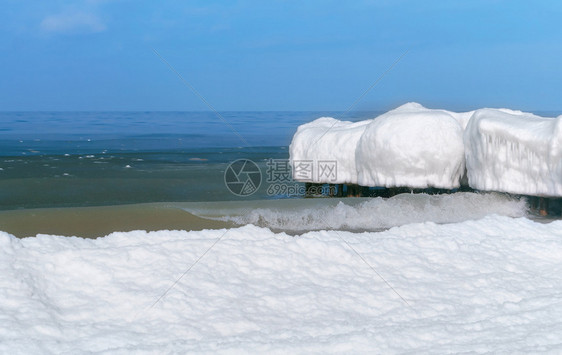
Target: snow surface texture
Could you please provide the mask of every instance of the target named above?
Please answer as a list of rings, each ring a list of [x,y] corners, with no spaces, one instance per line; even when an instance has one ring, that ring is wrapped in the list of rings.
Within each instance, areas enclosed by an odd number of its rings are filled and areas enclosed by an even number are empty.
[[[388,199],[378,198],[369,199],[356,205],[351,205],[349,201],[341,202],[334,206],[322,206],[284,209],[280,208],[254,208],[249,212],[223,210],[223,216],[214,219],[226,221],[232,221],[240,225],[249,224],[290,232],[299,232],[324,229],[367,230],[374,231],[417,222],[451,223],[464,221],[468,219],[478,219],[490,214],[518,217],[526,216],[527,208],[525,199],[518,199],[495,193],[476,194],[459,192],[454,194],[433,195],[423,194],[401,194]],[[193,214],[204,217],[195,210],[188,210]]]
[[[20,240],[0,232],[0,353],[46,353],[69,354],[110,352],[115,353],[216,353],[293,353],[298,352],[345,353],[533,353],[562,352],[562,220],[543,225],[523,218],[489,216],[481,220],[442,225],[432,223],[412,224],[377,233],[354,233],[339,231],[310,232],[296,238],[251,225],[236,229],[193,232],[173,231],[116,233],[94,240],[42,235]],[[149,307],[221,236],[220,240],[154,307]],[[380,279],[377,272],[408,302],[409,306]]]
[[[545,118],[522,112],[503,109],[482,109],[475,112],[468,124],[465,134],[466,157],[469,183],[474,188],[482,190],[493,190],[519,194],[557,196],[562,196],[562,116],[556,118]]]
[[[417,103],[409,103],[378,117],[366,128],[357,145],[355,156],[358,173],[358,184],[364,186],[383,186],[387,187],[404,186],[415,188],[436,187],[450,189],[459,187],[461,178],[465,168],[464,158],[463,128],[455,118],[448,111],[427,109]]]
[[[540,196],[562,196],[562,116],[555,118],[544,118],[528,113],[504,109],[483,109],[461,113],[426,108],[416,103],[407,103],[374,119],[355,123],[338,121],[332,118],[323,118],[299,127],[290,146],[290,160],[334,159],[338,163],[338,183],[351,183],[365,186],[426,188],[431,187],[450,189],[459,187],[466,168],[469,185],[474,189]],[[317,179],[313,182],[334,182]],[[322,144],[310,144],[316,140]]]
[[[366,120],[355,123],[344,121],[340,121],[333,118],[323,117],[306,124],[299,126],[290,146],[290,153],[292,164],[298,164],[303,161],[321,162],[322,161],[337,161],[337,170],[335,179],[327,181],[318,174],[318,170],[313,171],[311,182],[350,183],[357,183],[357,169],[355,165],[354,152],[358,141],[366,127],[372,120]],[[294,179],[299,180],[296,168],[294,170],[295,174]]]

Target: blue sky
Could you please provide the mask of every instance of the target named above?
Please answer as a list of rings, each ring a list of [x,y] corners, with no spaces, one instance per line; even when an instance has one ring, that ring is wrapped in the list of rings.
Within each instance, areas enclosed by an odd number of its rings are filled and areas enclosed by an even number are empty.
[[[417,101],[429,107],[459,110],[483,107],[506,107],[527,110],[561,110],[562,56],[562,3],[554,1],[353,1],[161,1],[103,0],[51,1],[3,0],[0,5],[4,19],[0,23],[0,110],[204,110],[208,109],[154,53],[154,48],[218,110],[345,110],[407,50],[406,56],[355,107],[361,110],[385,110],[409,101]]]

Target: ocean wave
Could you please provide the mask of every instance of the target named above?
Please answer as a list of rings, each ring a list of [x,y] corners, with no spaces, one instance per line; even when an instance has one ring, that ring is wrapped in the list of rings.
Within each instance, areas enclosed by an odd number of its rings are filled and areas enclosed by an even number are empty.
[[[224,221],[233,222],[240,225],[252,224],[277,230],[292,231],[300,231],[330,229],[358,231],[358,230],[375,231],[402,225],[421,222],[452,223],[481,218],[491,214],[513,217],[521,217],[526,216],[528,210],[526,200],[499,193],[457,193],[444,195],[412,194],[402,194],[386,199],[381,198],[365,199],[358,203],[355,199],[341,200],[335,205],[330,199],[325,199],[326,203],[313,205],[308,204],[287,204],[283,206],[273,207],[248,208],[245,213],[242,209],[223,209],[220,216],[211,216],[200,211],[190,210],[190,212],[201,217]]]

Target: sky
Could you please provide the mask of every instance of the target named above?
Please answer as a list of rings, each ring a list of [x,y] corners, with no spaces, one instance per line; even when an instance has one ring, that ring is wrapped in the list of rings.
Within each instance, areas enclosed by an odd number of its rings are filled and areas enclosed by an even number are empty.
[[[483,107],[505,107],[524,110],[561,110],[562,56],[562,3],[558,1],[403,1],[399,0],[363,1],[239,1],[53,0],[49,1],[3,0],[0,5],[0,107],[0,111],[104,111],[121,110],[144,111],[197,111],[210,109],[164,62],[157,53],[214,108],[221,111],[326,110],[386,110],[410,101],[419,102],[428,107],[467,110]]]

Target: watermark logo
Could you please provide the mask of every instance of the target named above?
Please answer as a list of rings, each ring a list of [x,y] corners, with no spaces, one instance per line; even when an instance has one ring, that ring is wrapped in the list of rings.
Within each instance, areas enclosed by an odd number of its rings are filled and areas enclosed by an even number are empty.
[[[309,160],[267,159],[265,166],[265,180],[267,185],[265,191],[268,196],[285,197],[304,195],[331,195],[335,193],[334,186],[328,185],[337,183],[337,161],[323,160],[319,161]],[[262,175],[260,168],[255,162],[247,159],[240,159],[231,163],[225,171],[224,180],[227,187],[233,194],[244,197],[254,194],[261,185]],[[303,183],[313,183],[308,186]]]
[[[330,183],[336,182],[337,178],[337,162],[335,161],[318,161],[318,180],[323,181]]]
[[[250,160],[246,159],[239,159],[230,164],[225,171],[224,180],[227,187],[232,193],[238,196],[247,196],[251,195],[257,191],[261,184],[262,177],[261,172],[257,164]]]

